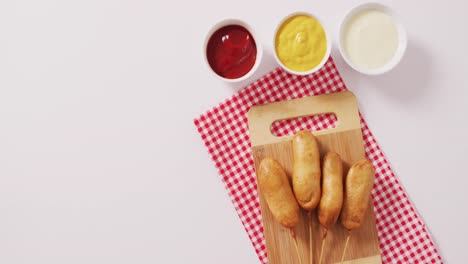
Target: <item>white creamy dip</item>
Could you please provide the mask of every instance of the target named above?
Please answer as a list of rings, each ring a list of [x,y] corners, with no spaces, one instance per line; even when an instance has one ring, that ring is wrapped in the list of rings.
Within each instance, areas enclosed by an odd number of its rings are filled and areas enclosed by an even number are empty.
[[[399,42],[399,37],[397,27],[391,16],[383,12],[376,10],[363,10],[350,19],[344,29],[342,43],[345,52],[349,60],[354,64],[360,68],[372,69],[376,69],[384,66],[392,60],[398,48]]]

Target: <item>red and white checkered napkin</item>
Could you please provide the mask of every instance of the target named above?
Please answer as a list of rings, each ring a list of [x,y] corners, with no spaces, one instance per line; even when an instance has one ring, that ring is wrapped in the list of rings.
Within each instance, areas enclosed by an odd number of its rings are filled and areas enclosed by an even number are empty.
[[[289,74],[278,68],[248,86],[224,102],[194,120],[196,126],[216,166],[241,220],[262,263],[268,263],[257,190],[254,163],[251,153],[247,120],[247,113],[251,106],[307,96],[331,93],[347,90],[331,58],[323,68],[315,74],[301,77]],[[382,258],[384,263],[442,263],[442,260],[422,220],[418,215],[372,134],[365,122],[361,116],[361,123],[367,157],[372,161],[376,171],[376,181],[372,192]],[[289,120],[273,126],[274,133],[278,135],[291,134],[299,130],[306,129],[316,130],[330,128],[334,123],[329,114],[320,116]]]

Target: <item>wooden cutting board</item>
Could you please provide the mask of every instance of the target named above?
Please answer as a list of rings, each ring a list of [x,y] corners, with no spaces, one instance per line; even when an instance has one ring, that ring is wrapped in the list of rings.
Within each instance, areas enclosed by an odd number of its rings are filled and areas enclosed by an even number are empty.
[[[331,150],[337,152],[343,160],[345,176],[351,164],[365,158],[364,145],[361,130],[357,104],[355,96],[350,92],[341,92],[332,94],[308,97],[294,100],[266,104],[252,107],[248,114],[248,119],[251,143],[256,169],[264,157],[271,157],[277,159],[291,178],[293,163],[291,136],[275,137],[270,130],[273,122],[281,120],[327,113],[334,113],[338,120],[334,128],[313,132],[319,142],[321,155]],[[299,263],[292,239],[288,230],[275,221],[261,193],[259,191],[261,209],[269,264],[290,264]],[[372,201],[362,226],[358,229],[353,231],[346,254],[345,263],[364,264],[381,263],[381,259]],[[302,211],[301,221],[295,229],[298,243],[300,256],[303,264],[318,263],[320,244],[323,230],[318,222],[316,209],[313,214],[312,224],[313,238],[313,262],[310,261],[309,246],[309,222],[306,212]],[[339,263],[347,235],[347,231],[342,227],[339,219],[337,224],[329,230],[323,257],[323,264]]]

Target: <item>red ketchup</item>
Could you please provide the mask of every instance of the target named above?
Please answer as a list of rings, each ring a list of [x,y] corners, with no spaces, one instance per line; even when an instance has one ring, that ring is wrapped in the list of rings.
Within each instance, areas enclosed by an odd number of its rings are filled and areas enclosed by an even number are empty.
[[[207,47],[207,58],[210,66],[219,76],[229,79],[234,79],[242,77],[250,71],[254,65],[256,60],[257,50],[255,42],[252,36],[244,27],[236,25],[230,25],[218,29],[209,39]]]

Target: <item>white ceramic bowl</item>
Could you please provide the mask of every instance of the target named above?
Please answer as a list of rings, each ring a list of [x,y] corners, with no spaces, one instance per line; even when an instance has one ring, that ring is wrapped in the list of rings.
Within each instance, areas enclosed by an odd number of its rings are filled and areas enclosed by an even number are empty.
[[[284,19],[280,21],[275,30],[275,33],[273,38],[273,42],[274,56],[278,64],[286,71],[292,74],[299,75],[306,75],[311,74],[319,70],[327,61],[330,55],[331,51],[331,41],[330,36],[325,28],[325,27],[321,20],[316,16],[306,12],[294,12],[285,17]],[[325,33],[327,43],[327,47],[326,52],[321,62],[317,66],[312,69],[308,71],[301,72],[292,70],[285,66],[280,60],[276,52],[276,38],[278,31],[286,20],[297,15],[303,15],[311,17],[315,19],[319,22],[323,29]]]
[[[377,75],[385,73],[392,69],[399,63],[405,52],[407,44],[407,37],[405,29],[398,15],[392,10],[388,7],[378,3],[365,3],[351,9],[348,13],[344,18],[342,22],[340,27],[339,38],[339,49],[342,56],[348,65],[355,70],[364,74],[371,75]],[[395,24],[398,32],[398,36],[399,40],[398,47],[394,56],[388,63],[381,67],[375,69],[371,69],[360,67],[352,62],[345,51],[343,41],[344,39],[345,29],[348,24],[353,17],[361,12],[366,10],[375,10],[380,11],[390,16]]]
[[[207,34],[205,38],[203,49],[203,53],[205,61],[208,67],[214,75],[215,74],[218,78],[224,81],[231,83],[239,82],[243,81],[247,79],[256,71],[260,64],[263,54],[263,48],[256,34],[252,28],[248,24],[241,20],[237,19],[225,19],[215,24]],[[210,37],[219,29],[230,25],[237,25],[245,28],[252,36],[256,46],[256,59],[254,64],[250,71],[244,75],[238,78],[233,79],[225,78],[217,74],[211,67],[208,60],[207,55],[207,48]]]

